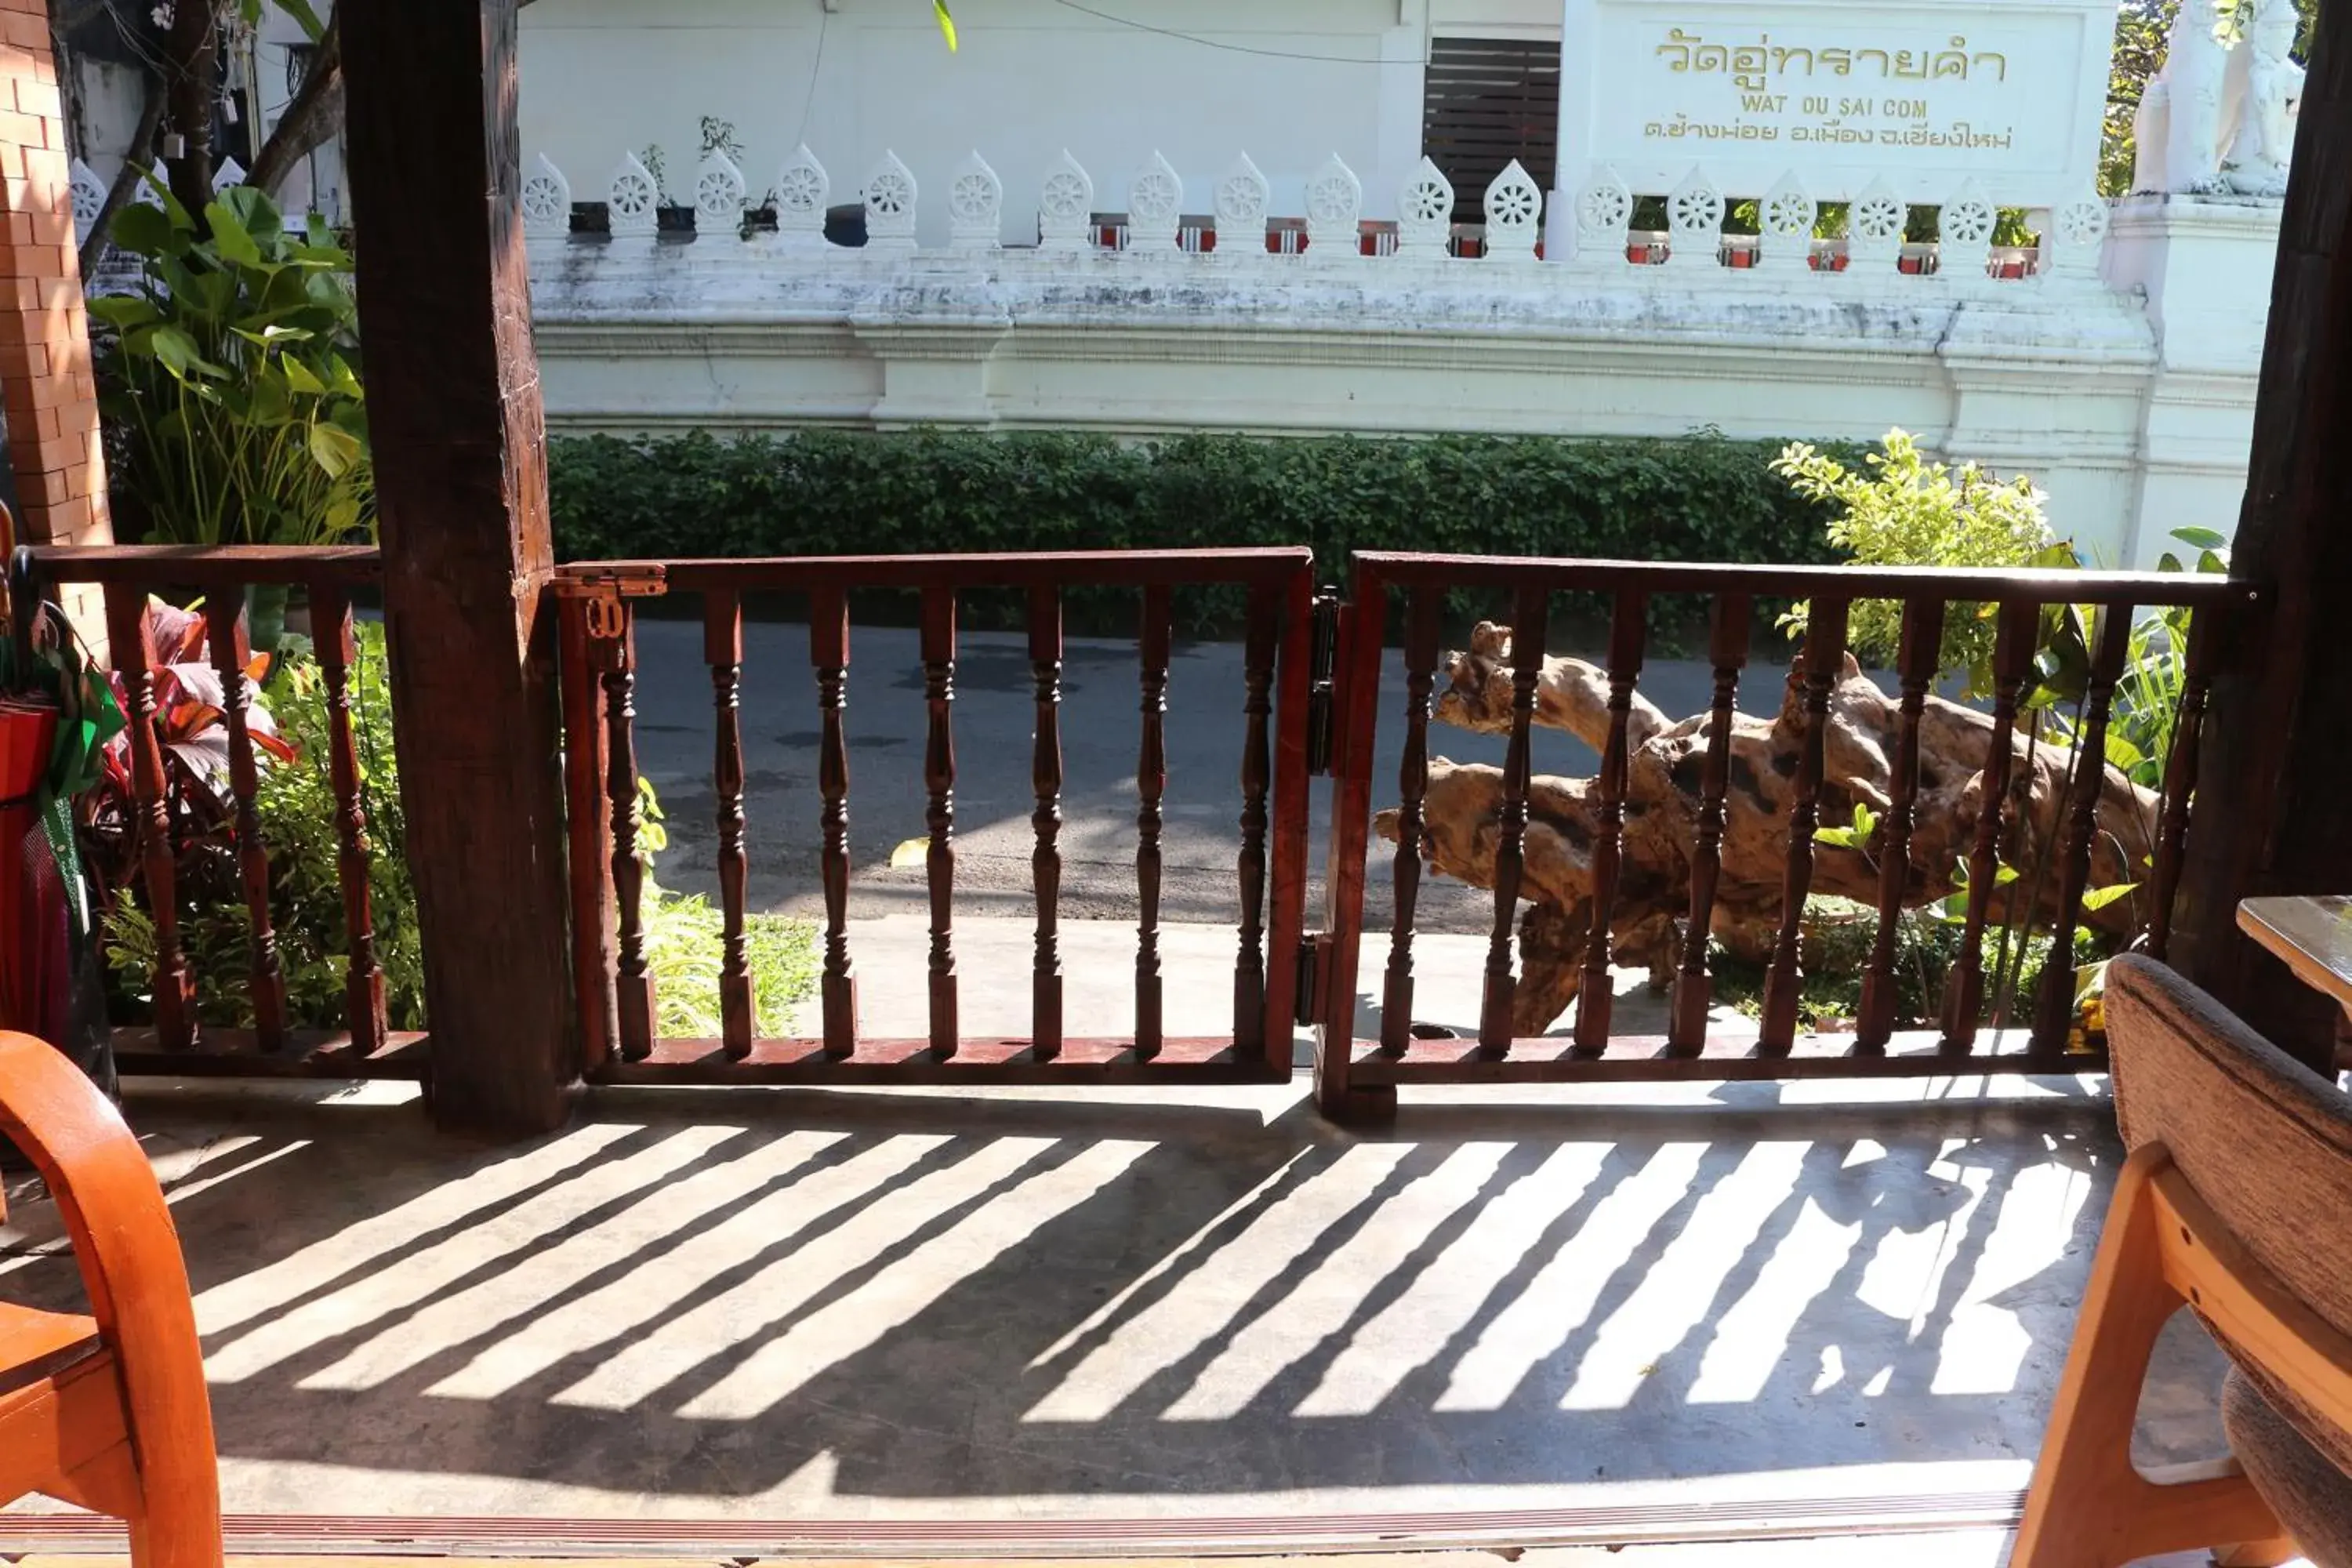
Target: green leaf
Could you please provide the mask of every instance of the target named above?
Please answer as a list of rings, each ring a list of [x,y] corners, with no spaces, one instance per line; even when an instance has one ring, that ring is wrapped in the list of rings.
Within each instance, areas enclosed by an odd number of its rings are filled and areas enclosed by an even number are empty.
[[[259,266],[263,258],[258,246],[242,221],[225,201],[215,200],[206,205],[205,211],[215,247],[226,259],[241,266]]]
[[[2201,551],[2220,550],[2229,542],[2226,536],[2213,530],[2193,526],[2172,530],[2169,536],[2192,549]]]
[[[302,29],[310,42],[314,44],[320,41],[325,30],[324,25],[308,0],[276,0],[278,6],[296,21]]]
[[[2085,912],[2094,912],[2101,910],[2133,892],[2140,885],[2137,880],[2107,886],[2089,890],[2083,895],[2082,907]]]
[[[220,378],[227,374],[221,367],[204,359],[196,341],[185,331],[176,326],[165,324],[153,328],[149,343],[155,356],[176,379],[186,382],[192,374]]]
[[[333,426],[322,423],[311,426],[309,440],[310,448],[315,460],[331,478],[341,479],[362,457],[361,444],[348,433]]]
[[[950,52],[957,52],[959,46],[956,26],[945,0],[934,0],[934,11],[940,28]]]
[[[153,302],[142,297],[128,295],[107,295],[89,300],[87,306],[89,314],[121,331],[157,321],[161,313]]]
[[[2129,740],[2111,729],[2105,735],[2105,758],[2113,766],[2128,773],[2147,760],[2143,752]]]
[[[112,224],[113,241],[118,247],[129,253],[150,258],[160,257],[172,246],[174,229],[171,220],[162,209],[133,201],[125,205],[115,214]]]
[[[284,363],[284,374],[292,391],[298,394],[317,396],[323,396],[327,391],[325,384],[300,360],[289,356]]]

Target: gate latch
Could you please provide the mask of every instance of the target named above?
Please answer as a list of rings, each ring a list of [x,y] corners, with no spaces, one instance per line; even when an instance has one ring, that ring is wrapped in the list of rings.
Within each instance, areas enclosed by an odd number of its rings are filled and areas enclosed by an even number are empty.
[[[560,593],[583,600],[583,616],[590,637],[597,641],[619,638],[627,628],[623,605],[627,599],[665,595],[667,592],[666,569],[658,565],[589,569],[569,572],[560,579]]]
[[[1328,775],[1332,770],[1336,721],[1336,672],[1343,604],[1336,589],[1328,588],[1318,593],[1313,600],[1309,660],[1309,684],[1306,742],[1307,772],[1311,775]]]

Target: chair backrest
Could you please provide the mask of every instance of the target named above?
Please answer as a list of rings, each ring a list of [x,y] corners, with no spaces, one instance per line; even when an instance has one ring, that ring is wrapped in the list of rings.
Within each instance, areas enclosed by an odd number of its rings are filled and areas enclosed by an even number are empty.
[[[2158,963],[2129,954],[2112,961],[2108,972],[2105,1008],[2117,1114],[2125,1142],[2133,1148],[2161,1142],[2198,1194],[2254,1258],[2308,1309],[2339,1331],[2352,1335],[2352,1100],[2252,1030],[2209,994]],[[2225,1344],[2249,1376],[2341,1468],[2352,1472],[2352,1432],[2328,1422],[2243,1352]]]

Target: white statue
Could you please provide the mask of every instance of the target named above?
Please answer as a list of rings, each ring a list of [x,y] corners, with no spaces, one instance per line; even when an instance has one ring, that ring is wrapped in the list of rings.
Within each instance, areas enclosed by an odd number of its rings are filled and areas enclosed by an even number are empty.
[[[2259,196],[2284,196],[2305,72],[2289,55],[2300,23],[2293,0],[2255,0],[2243,47],[2232,51],[2228,86],[2238,90],[2225,93],[2225,106],[2234,108],[2235,135],[2222,162],[2222,178],[2231,192]]]
[[[2137,192],[2282,196],[2305,74],[2289,55],[2298,24],[2294,0],[2252,0],[2242,19],[2243,42],[2225,46],[2219,37],[2213,0],[2183,0],[2170,31],[2166,65],[2147,85],[2135,120],[2136,156],[2132,189]]]

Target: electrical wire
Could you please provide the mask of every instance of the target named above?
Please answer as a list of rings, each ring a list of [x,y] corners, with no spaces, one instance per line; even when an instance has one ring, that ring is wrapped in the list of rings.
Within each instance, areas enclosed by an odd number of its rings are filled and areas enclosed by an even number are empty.
[[[831,11],[827,9],[820,11],[820,29],[807,86],[803,97],[803,108],[799,127],[793,140],[795,148],[805,143],[808,122],[813,110],[814,92],[818,81],[824,55]]]
[[[1058,5],[1105,22],[1213,49],[1266,58],[1377,67],[1399,66],[1425,67],[1426,59],[1419,57],[1410,59],[1370,58],[1359,56],[1338,56],[1277,49],[1220,41],[1110,14],[1074,0],[1054,0]]]

